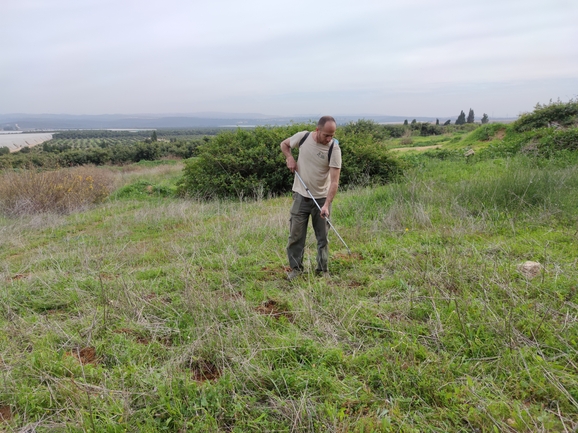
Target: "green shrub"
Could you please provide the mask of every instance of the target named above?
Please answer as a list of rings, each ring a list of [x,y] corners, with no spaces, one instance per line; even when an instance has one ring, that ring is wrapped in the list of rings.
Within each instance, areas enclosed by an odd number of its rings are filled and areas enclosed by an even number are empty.
[[[284,127],[259,127],[252,131],[242,130],[221,133],[209,142],[197,147],[198,157],[185,161],[184,177],[179,184],[179,193],[202,198],[225,197],[259,197],[284,193],[291,189],[293,176],[286,167],[285,159],[279,147],[281,141],[297,132],[307,129],[312,130],[314,125],[293,125]],[[340,184],[344,186],[352,185],[383,184],[394,178],[400,170],[398,163],[390,157],[384,145],[375,140],[372,127],[368,128],[369,123],[364,121],[359,128],[351,124],[343,128],[338,128],[337,134],[342,152],[343,165]]]
[[[119,199],[140,199],[152,197],[170,197],[175,195],[175,189],[172,185],[156,184],[146,180],[140,180],[138,181],[124,186],[118,189],[113,195],[114,198]]]
[[[340,181],[340,185],[345,187],[361,185],[371,185],[384,184],[391,181],[401,172],[401,168],[398,162],[390,156],[384,144],[375,142],[371,134],[360,134],[356,135],[343,135],[340,140],[340,145],[342,152],[342,168]]]
[[[559,100],[555,102],[550,101],[550,103],[545,105],[537,104],[533,112],[524,114],[512,125],[515,131],[522,132],[540,128],[550,127],[556,124],[565,127],[569,127],[578,124],[578,100],[571,100],[565,103]]]
[[[203,198],[256,196],[261,196],[266,193],[273,195],[289,191],[291,184],[291,173],[285,166],[285,159],[280,149],[280,143],[286,138],[304,129],[312,129],[311,125],[290,125],[292,126],[270,128],[258,127],[253,130],[238,130],[234,132],[222,132],[210,141],[197,147],[197,157],[185,161],[184,175],[182,180],[179,184],[179,193]]]
[[[392,137],[391,130],[387,128],[383,125],[380,125],[371,120],[360,119],[356,122],[351,122],[346,125],[342,128],[343,133],[347,135],[355,135],[360,134],[365,135],[370,134],[374,139],[379,141],[387,139]]]
[[[560,129],[547,128],[549,129],[542,130],[539,138],[537,147],[541,154],[545,156],[551,156],[553,153],[565,150],[574,151],[578,150],[578,128]]]

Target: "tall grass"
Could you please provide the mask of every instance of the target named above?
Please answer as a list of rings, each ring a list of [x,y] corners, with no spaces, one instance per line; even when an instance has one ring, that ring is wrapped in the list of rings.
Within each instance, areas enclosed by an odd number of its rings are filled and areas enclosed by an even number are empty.
[[[46,212],[52,212],[64,214],[79,210],[85,209],[90,205],[102,202],[112,190],[114,183],[114,178],[109,171],[87,166],[68,169],[61,169],[53,171],[42,171],[35,169],[13,172],[7,172],[0,176],[0,198],[1,212],[10,216],[28,215]]]
[[[361,213],[372,218],[372,225],[377,221],[389,230],[398,231],[409,227],[420,228],[430,228],[434,222],[451,226],[461,226],[467,221],[480,229],[489,227],[497,221],[501,222],[513,219],[529,222],[554,218],[564,222],[576,222],[578,206],[578,167],[572,164],[562,164],[558,161],[541,161],[521,155],[515,158],[488,160],[472,164],[466,161],[429,161],[427,170],[420,169],[410,170],[400,182],[368,192],[361,189],[359,196],[348,199],[355,203],[352,207],[339,210],[343,217],[354,219]],[[371,223],[365,218],[365,224]]]
[[[33,217],[0,220],[0,226],[18,235],[0,247],[0,408],[9,408],[12,419],[2,426],[9,431],[171,431],[398,432],[568,432],[578,428],[578,305],[575,228],[563,221],[577,213],[572,196],[578,195],[575,172],[565,164],[541,166],[560,191],[550,188],[536,204],[495,200],[498,195],[509,196],[511,181],[527,187],[536,165],[524,158],[471,163],[432,161],[397,184],[340,192],[334,203],[332,221],[355,254],[349,256],[331,233],[330,279],[317,279],[309,272],[292,284],[283,280],[290,197],[256,201],[186,201],[169,198],[113,199],[83,213],[55,217],[51,224],[32,224]],[[540,262],[544,270],[532,280],[519,272],[516,266],[527,259]],[[315,267],[315,242],[310,234],[304,260]],[[478,201],[472,199],[475,191],[500,190]]]

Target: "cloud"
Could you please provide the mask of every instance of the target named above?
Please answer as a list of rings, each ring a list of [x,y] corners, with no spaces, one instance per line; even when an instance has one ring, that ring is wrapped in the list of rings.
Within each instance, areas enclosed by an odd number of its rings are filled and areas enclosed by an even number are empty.
[[[527,99],[572,96],[578,74],[577,25],[578,3],[562,0],[496,1],[469,3],[454,0],[389,2],[366,0],[333,2],[296,0],[289,5],[261,0],[208,2],[177,0],[159,2],[71,0],[9,0],[3,8],[5,26],[0,27],[0,46],[4,67],[0,68],[2,111],[89,113],[187,111],[242,111],[290,114],[344,110],[390,114],[418,112],[435,116],[441,109],[459,111],[464,103],[491,105],[487,95],[495,95],[495,111],[522,111],[530,109]],[[511,98],[506,103],[497,96],[510,92]]]

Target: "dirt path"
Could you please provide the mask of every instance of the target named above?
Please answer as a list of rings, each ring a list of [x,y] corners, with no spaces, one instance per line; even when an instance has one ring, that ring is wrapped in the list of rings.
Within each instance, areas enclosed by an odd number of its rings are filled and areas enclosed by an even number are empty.
[[[441,145],[431,145],[433,146],[414,147],[394,148],[389,150],[395,151],[399,151],[402,152],[412,150],[420,151],[432,149],[440,148],[443,146]]]

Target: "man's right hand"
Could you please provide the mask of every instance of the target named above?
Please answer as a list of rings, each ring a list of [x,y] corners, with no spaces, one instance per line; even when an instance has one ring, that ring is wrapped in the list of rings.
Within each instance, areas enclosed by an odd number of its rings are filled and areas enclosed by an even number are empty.
[[[297,164],[295,160],[292,156],[291,156],[287,158],[286,161],[287,166],[292,173],[294,173],[297,168]]]

